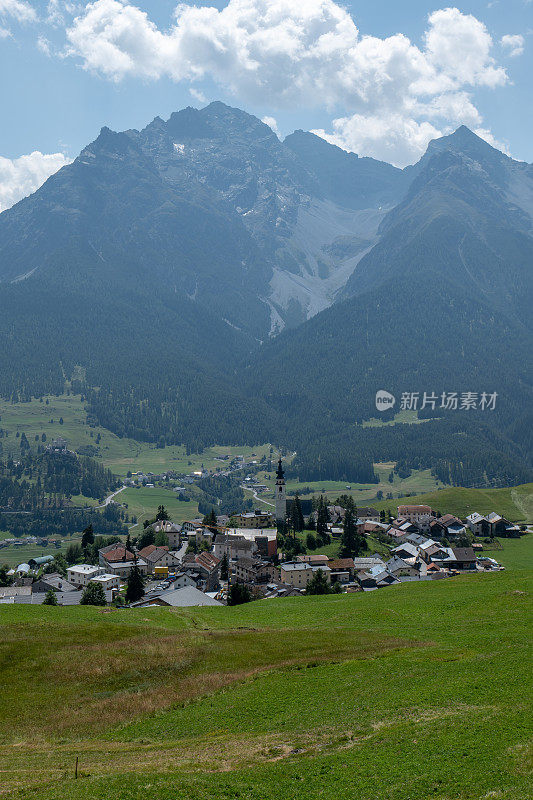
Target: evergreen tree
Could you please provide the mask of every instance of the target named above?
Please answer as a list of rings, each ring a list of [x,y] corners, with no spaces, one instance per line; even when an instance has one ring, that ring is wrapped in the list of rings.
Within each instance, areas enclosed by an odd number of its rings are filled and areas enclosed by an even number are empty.
[[[213,508],[211,508],[210,512],[204,516],[203,520],[203,524],[207,526],[216,526],[217,523],[216,516],[215,512]]]
[[[306,546],[308,550],[316,550],[317,546],[317,543],[316,538],[312,533],[308,533],[306,539]]]
[[[86,605],[105,606],[106,602],[105,593],[102,584],[97,582],[90,582],[84,590],[79,604]]]
[[[158,521],[169,521],[170,517],[165,508],[164,505],[159,505],[157,510],[156,519]]]
[[[127,585],[125,598],[127,603],[132,603],[141,600],[145,593],[144,590],[144,579],[142,575],[135,556],[133,565],[127,580]]]
[[[94,536],[93,527],[91,523],[83,530],[82,535],[81,546],[83,550],[86,550],[88,546],[94,543]]]
[[[230,606],[234,606],[245,603],[250,602],[252,598],[249,588],[241,583],[238,582],[231,585],[228,592],[227,605]]]
[[[225,582],[228,581],[229,575],[229,567],[227,553],[224,553],[222,558],[220,572],[220,576],[221,580]]]
[[[0,587],[5,587],[11,585],[13,581],[12,577],[8,575],[9,569],[10,569],[9,565],[5,564],[0,567]]]
[[[313,595],[323,595],[330,594],[332,591],[325,574],[322,569],[318,569],[307,584],[306,590],[306,594]]]
[[[292,529],[296,532],[301,532],[304,528],[304,519],[301,506],[300,500],[298,495],[296,495],[291,505],[290,517],[290,521]]]
[[[58,603],[55,591],[53,589],[49,589],[46,594],[42,604],[45,605],[57,606]]]
[[[154,531],[152,527],[147,527],[144,531],[140,536],[138,540],[138,548],[141,550],[151,544],[155,544],[155,535]]]
[[[340,557],[345,558],[352,558],[358,555],[365,550],[366,543],[363,535],[358,533],[354,512],[351,508],[347,508],[345,513],[344,522],[344,526],[340,550]]]

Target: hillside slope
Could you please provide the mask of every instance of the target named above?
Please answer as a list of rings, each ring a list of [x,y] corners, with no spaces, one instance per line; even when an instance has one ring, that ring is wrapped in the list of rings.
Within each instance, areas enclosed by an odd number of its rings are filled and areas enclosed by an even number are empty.
[[[140,800],[148,793],[164,800],[181,796],[197,798],[336,798],[347,792],[355,797],[383,800],[415,800],[488,797],[503,791],[507,800],[524,800],[528,795],[528,742],[531,732],[528,642],[531,543],[526,539],[505,543],[510,559],[520,566],[502,573],[461,577],[432,583],[406,584],[369,594],[298,598],[217,609],[109,611],[87,608],[2,606],[2,682],[0,726],[2,764],[1,789],[8,798],[107,800],[111,796]],[[76,756],[78,760],[78,780],[73,780]]]

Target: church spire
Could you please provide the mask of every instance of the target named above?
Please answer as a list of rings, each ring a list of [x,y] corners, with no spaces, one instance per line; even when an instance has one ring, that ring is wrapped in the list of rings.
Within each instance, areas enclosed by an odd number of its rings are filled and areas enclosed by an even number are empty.
[[[276,476],[275,505],[276,521],[285,521],[287,512],[286,507],[286,487],[281,457],[280,455]]]

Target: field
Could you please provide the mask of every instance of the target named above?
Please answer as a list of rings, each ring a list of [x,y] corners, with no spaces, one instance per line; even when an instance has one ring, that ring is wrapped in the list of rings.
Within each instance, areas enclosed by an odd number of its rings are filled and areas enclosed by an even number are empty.
[[[135,611],[17,606],[1,606],[0,789],[5,797],[44,800],[140,800],[144,798],[202,800],[335,800],[348,797],[360,800],[526,800],[531,797],[531,756],[530,583],[533,536],[504,543],[505,572],[461,577],[434,583],[406,584],[373,593],[264,601],[234,608]],[[79,761],[78,778],[74,777],[76,757]]]
[[[452,513],[463,519],[474,510],[484,515],[494,510],[513,522],[533,522],[533,484],[526,484],[521,486],[501,489],[469,489],[458,487],[444,488],[438,491],[393,501],[382,501],[375,504],[378,509],[390,509],[392,513],[397,513],[397,506],[402,503],[416,504],[420,503],[429,505],[443,513]]]
[[[0,548],[0,565],[8,564],[11,568],[23,563],[27,563],[29,559],[51,554],[64,553],[70,544],[79,544],[81,541],[81,536],[72,536],[61,539],[61,545],[58,549],[54,546],[43,547],[38,545],[28,545],[4,547]],[[0,538],[6,538],[9,534],[0,534]]]
[[[198,514],[198,503],[193,501],[185,502],[180,501],[176,493],[171,490],[157,487],[152,488],[148,487],[128,488],[121,492],[116,498],[116,502],[127,505],[127,510],[130,515],[134,515],[141,521],[154,516],[159,505],[164,505],[174,522],[181,522],[195,518]],[[187,487],[187,492],[189,496],[194,494],[194,487]]]
[[[15,435],[24,431],[31,445],[35,442],[35,437],[45,434],[47,443],[58,437],[66,438],[71,449],[90,446],[97,447],[97,457],[118,476],[125,477],[128,471],[159,472],[170,470],[189,472],[199,468],[202,464],[208,469],[214,469],[224,463],[216,460],[217,456],[242,454],[248,460],[254,452],[259,458],[264,454],[268,454],[269,446],[245,447],[220,446],[208,449],[201,454],[187,456],[184,447],[172,446],[161,449],[152,444],[139,442],[126,438],[122,439],[101,426],[91,427],[87,425],[84,406],[79,395],[64,395],[59,397],[44,397],[42,403],[35,399],[28,403],[11,403],[0,399],[0,428],[9,432],[9,436],[1,440],[4,454],[15,455],[20,452],[20,440]]]

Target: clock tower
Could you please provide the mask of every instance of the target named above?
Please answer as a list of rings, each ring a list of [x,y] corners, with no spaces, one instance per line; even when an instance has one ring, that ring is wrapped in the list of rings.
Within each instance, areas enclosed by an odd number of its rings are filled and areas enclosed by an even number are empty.
[[[276,476],[275,503],[275,511],[276,521],[285,521],[287,512],[286,507],[286,490],[284,472],[282,465],[281,456],[278,462],[278,466]]]

